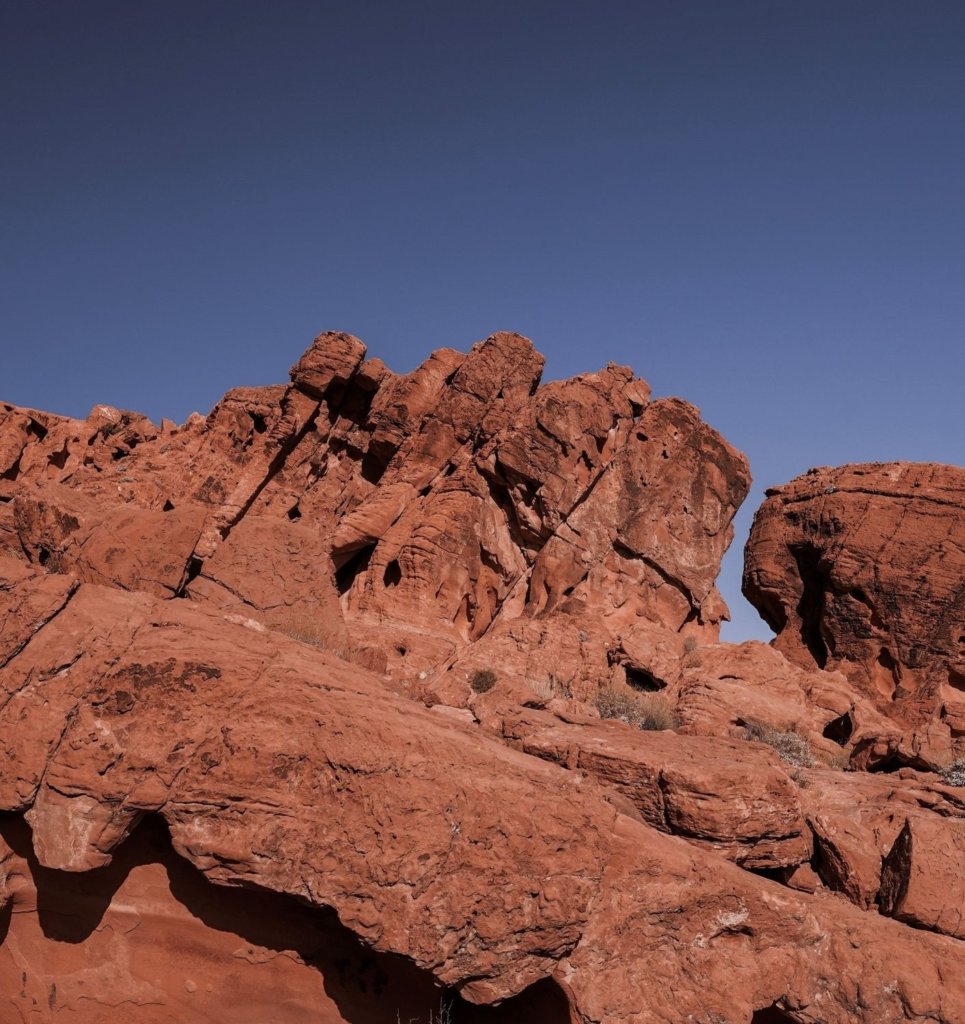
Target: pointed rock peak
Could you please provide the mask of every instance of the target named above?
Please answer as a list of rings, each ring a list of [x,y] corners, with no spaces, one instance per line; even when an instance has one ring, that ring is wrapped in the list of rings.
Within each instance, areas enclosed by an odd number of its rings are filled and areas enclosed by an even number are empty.
[[[641,409],[649,403],[651,395],[651,390],[649,384],[641,378],[633,378],[628,384],[624,391],[626,398],[633,404],[640,407]]]
[[[481,397],[507,397],[511,395],[524,397],[534,393],[540,382],[545,359],[535,348],[531,340],[512,332],[496,332],[483,341],[475,344],[457,373],[453,383],[461,389]]]
[[[389,369],[381,359],[373,358],[364,361],[359,368],[356,377],[357,384],[363,391],[374,392],[386,382],[394,379],[396,375]]]
[[[366,347],[360,339],[343,332],[325,332],[317,336],[296,364],[291,368],[290,375],[292,382],[296,387],[315,398],[322,399],[333,382],[345,383],[351,378],[361,364],[366,354]]]

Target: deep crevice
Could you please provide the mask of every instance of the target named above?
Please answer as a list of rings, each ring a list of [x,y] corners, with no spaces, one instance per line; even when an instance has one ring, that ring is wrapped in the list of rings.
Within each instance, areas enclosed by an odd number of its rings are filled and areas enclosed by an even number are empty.
[[[397,449],[395,445],[388,442],[370,441],[367,449],[360,462],[360,474],[364,480],[373,485],[378,484],[386,470]]]
[[[507,528],[514,545],[522,552],[532,549],[532,545],[527,543],[516,512],[515,504],[508,486],[488,473],[483,473],[483,478],[486,484],[492,501],[503,514]]]
[[[187,561],[183,578],[176,590],[174,596],[177,598],[187,598],[187,589],[202,571],[204,563],[203,559],[192,555]]]
[[[48,429],[34,419],[30,419],[28,427],[28,433],[33,435],[39,443],[44,440],[49,432]]]
[[[802,584],[802,594],[796,610],[801,623],[801,639],[819,668],[825,669],[829,657],[829,649],[823,629],[826,593],[830,582],[828,568],[822,564],[820,552],[810,544],[790,549],[795,559]]]
[[[642,692],[659,692],[667,687],[667,683],[646,670],[630,665],[625,665],[626,682],[632,689]]]
[[[65,469],[69,454],[66,441],[61,451],[48,454],[47,460],[47,464],[59,470]]]
[[[400,565],[398,559],[392,559],[386,566],[383,576],[383,582],[385,587],[389,588],[397,586],[401,582],[402,574]]]
[[[15,482],[19,475],[21,467],[22,452],[11,466],[0,475],[0,480],[5,480]]]

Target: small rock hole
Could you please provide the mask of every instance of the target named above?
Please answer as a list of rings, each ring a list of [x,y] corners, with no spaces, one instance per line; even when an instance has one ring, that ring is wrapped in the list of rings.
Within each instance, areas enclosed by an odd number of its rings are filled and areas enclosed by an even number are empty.
[[[358,550],[336,570],[335,577],[337,589],[340,595],[346,594],[360,575],[365,572],[375,548],[374,543]]]
[[[400,583],[402,576],[401,568],[398,560],[393,559],[386,566],[383,577],[383,582],[386,587],[395,587]]]
[[[847,712],[829,722],[824,728],[822,732],[823,737],[832,741],[843,747],[849,740],[853,731],[853,724],[850,713],[851,712]]]
[[[667,684],[664,680],[659,679],[652,674],[642,669],[628,665],[625,668],[627,684],[637,691],[646,692],[657,692],[666,688]]]

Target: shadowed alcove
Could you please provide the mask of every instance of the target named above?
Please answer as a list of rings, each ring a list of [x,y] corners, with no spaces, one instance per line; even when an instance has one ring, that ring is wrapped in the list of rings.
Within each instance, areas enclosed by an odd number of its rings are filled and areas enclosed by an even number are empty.
[[[210,1024],[221,1020],[242,1024],[429,1024],[445,1005],[452,1024],[496,1024],[524,1018],[536,1024],[567,1024],[570,1018],[566,999],[553,981],[542,981],[497,1007],[475,1007],[438,987],[431,975],[402,956],[372,951],[341,925],[333,910],[313,908],[288,895],[215,885],[174,851],[164,821],[147,815],[106,867],[78,874],[42,868],[35,858],[29,826],[20,815],[0,815],[0,837],[13,852],[3,865],[12,899],[0,912],[0,1020],[8,1006],[36,1016],[39,1005],[49,1010],[49,1019],[95,1024],[123,1004],[123,1019],[131,1024]]]

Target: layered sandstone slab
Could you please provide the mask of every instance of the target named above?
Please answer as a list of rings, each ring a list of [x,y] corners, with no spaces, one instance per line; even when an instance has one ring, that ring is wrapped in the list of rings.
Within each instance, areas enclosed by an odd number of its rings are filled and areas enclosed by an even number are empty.
[[[882,879],[882,904],[884,912],[918,927],[930,929],[965,940],[965,818],[950,822],[943,822],[931,816],[916,815],[907,819],[884,863]]]
[[[376,675],[233,616],[56,576],[32,575],[5,558],[0,596],[3,615],[0,805],[30,823],[34,863],[17,819],[11,819],[5,896],[17,921],[17,943],[0,946],[0,959],[42,946],[36,931],[24,932],[41,870],[54,871],[63,892],[65,874],[105,871],[145,814],[164,821],[175,852],[216,885],[294,896],[310,907],[334,908],[344,926],[378,952],[396,954],[477,1003],[510,998],[550,977],[562,1001],[543,1001],[539,1019],[669,1022],[688,1014],[744,1022],[765,1007],[796,1021],[916,1020],[925,1015],[950,1024],[965,1012],[962,945],[866,914],[830,896],[802,896],[618,812],[601,785],[391,693]],[[93,929],[102,950],[70,961],[67,976],[44,975],[3,994],[18,1013],[43,991],[62,1019],[93,1020],[83,985],[115,983],[132,1020],[166,1020],[158,1006],[174,988],[162,979],[146,988],[143,969],[120,978],[108,968],[145,952],[125,931],[123,915],[149,913],[142,895],[131,911],[112,901],[110,934]],[[282,1006],[280,1020],[302,1020],[308,981],[293,968],[291,1013]],[[186,941],[195,925],[174,920],[184,912],[165,904],[160,924]],[[314,968],[324,970],[339,936],[321,935]],[[194,985],[199,959],[218,960],[209,936],[185,971]],[[257,961],[280,940],[262,932],[248,954]],[[240,909],[222,924],[242,935],[250,925]],[[165,903],[154,874],[141,872],[139,886],[154,886],[156,907]],[[191,1020],[191,1000],[179,994],[171,1006]],[[302,925],[293,925],[290,941],[298,950]]]

